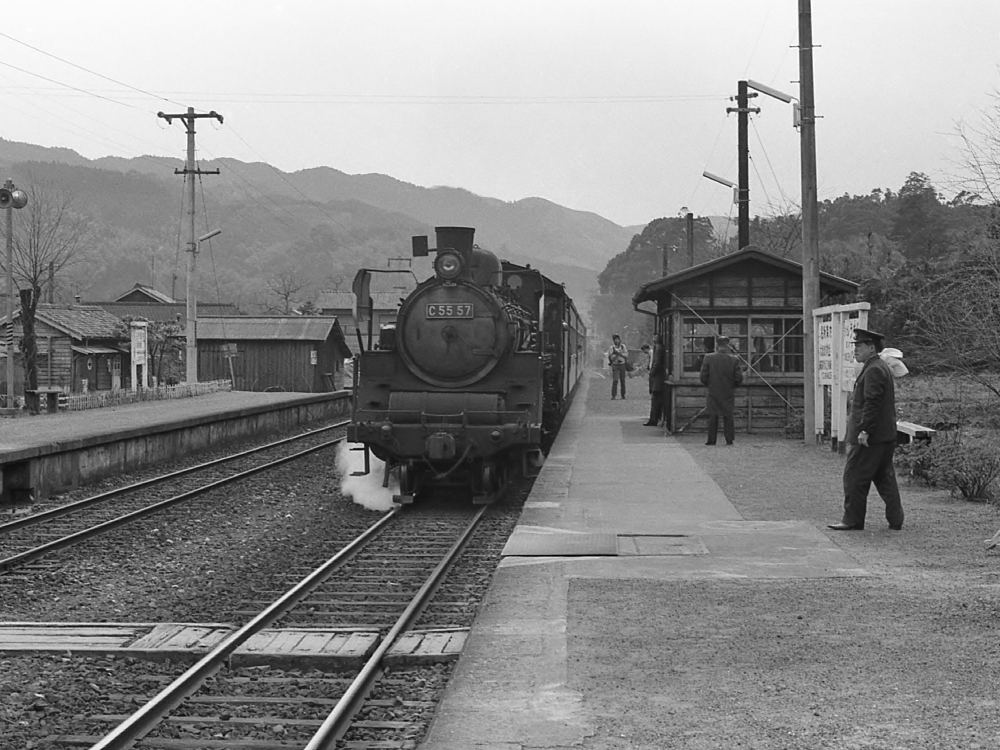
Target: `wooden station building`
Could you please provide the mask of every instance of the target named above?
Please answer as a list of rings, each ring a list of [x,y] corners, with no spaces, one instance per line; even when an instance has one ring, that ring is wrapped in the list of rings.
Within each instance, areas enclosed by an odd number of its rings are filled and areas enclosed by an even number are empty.
[[[745,383],[737,389],[734,415],[737,432],[787,431],[801,418],[804,396],[803,388],[802,265],[749,246],[738,252],[671,274],[643,285],[632,298],[636,309],[656,317],[656,331],[663,334],[667,353],[666,404],[669,430],[706,431],[707,421],[703,414],[706,392],[699,379],[703,356],[714,349],[715,336],[730,336],[732,351],[740,357]],[[853,282],[821,272],[820,279],[820,306],[849,302],[859,287]]]

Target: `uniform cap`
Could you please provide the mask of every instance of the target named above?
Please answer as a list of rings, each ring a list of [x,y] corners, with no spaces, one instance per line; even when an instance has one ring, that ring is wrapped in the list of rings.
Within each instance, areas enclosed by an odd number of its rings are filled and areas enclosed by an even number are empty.
[[[854,339],[853,343],[867,343],[880,344],[884,341],[885,337],[883,334],[877,332],[859,328],[855,328],[854,331]]]

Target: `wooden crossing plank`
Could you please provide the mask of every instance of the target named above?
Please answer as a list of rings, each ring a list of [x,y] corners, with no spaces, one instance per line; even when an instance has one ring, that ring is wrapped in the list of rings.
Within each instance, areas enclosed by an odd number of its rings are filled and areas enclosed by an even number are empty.
[[[419,648],[424,634],[406,633],[397,639],[390,650],[391,654],[411,654]]]
[[[335,634],[325,633],[304,633],[297,646],[298,650],[304,653],[321,654],[336,654],[338,649],[329,649],[331,642],[336,638]]]
[[[431,633],[424,636],[418,652],[423,655],[439,655],[443,653],[451,638],[452,634],[448,633],[444,634]]]
[[[407,666],[453,661],[459,657],[468,635],[468,630],[457,631],[452,628],[441,631],[426,631],[405,633],[393,646],[385,658],[388,665]]]
[[[347,642],[342,648],[340,653],[345,656],[365,656],[374,649],[378,636],[376,633],[367,633],[359,632],[351,635]]]

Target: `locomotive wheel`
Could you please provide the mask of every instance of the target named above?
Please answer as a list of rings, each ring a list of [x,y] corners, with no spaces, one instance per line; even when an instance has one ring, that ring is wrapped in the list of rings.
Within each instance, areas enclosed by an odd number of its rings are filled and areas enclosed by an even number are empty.
[[[484,493],[492,494],[498,489],[497,480],[498,480],[496,466],[490,462],[483,465],[481,475],[481,486]]]
[[[411,464],[404,463],[399,466],[399,472],[400,494],[405,495],[413,495],[415,490],[415,472]]]

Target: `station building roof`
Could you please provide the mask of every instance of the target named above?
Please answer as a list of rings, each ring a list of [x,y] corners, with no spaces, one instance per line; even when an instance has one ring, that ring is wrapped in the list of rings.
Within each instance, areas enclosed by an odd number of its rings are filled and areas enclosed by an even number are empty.
[[[641,286],[632,299],[634,305],[647,301],[655,301],[667,294],[675,287],[701,277],[718,273],[727,270],[735,270],[734,267],[747,264],[761,263],[800,277],[802,276],[802,264],[765,252],[753,246],[748,246],[740,251],[693,266],[649,282]],[[858,283],[826,273],[820,272],[820,285],[827,294],[853,294],[859,289]]]

